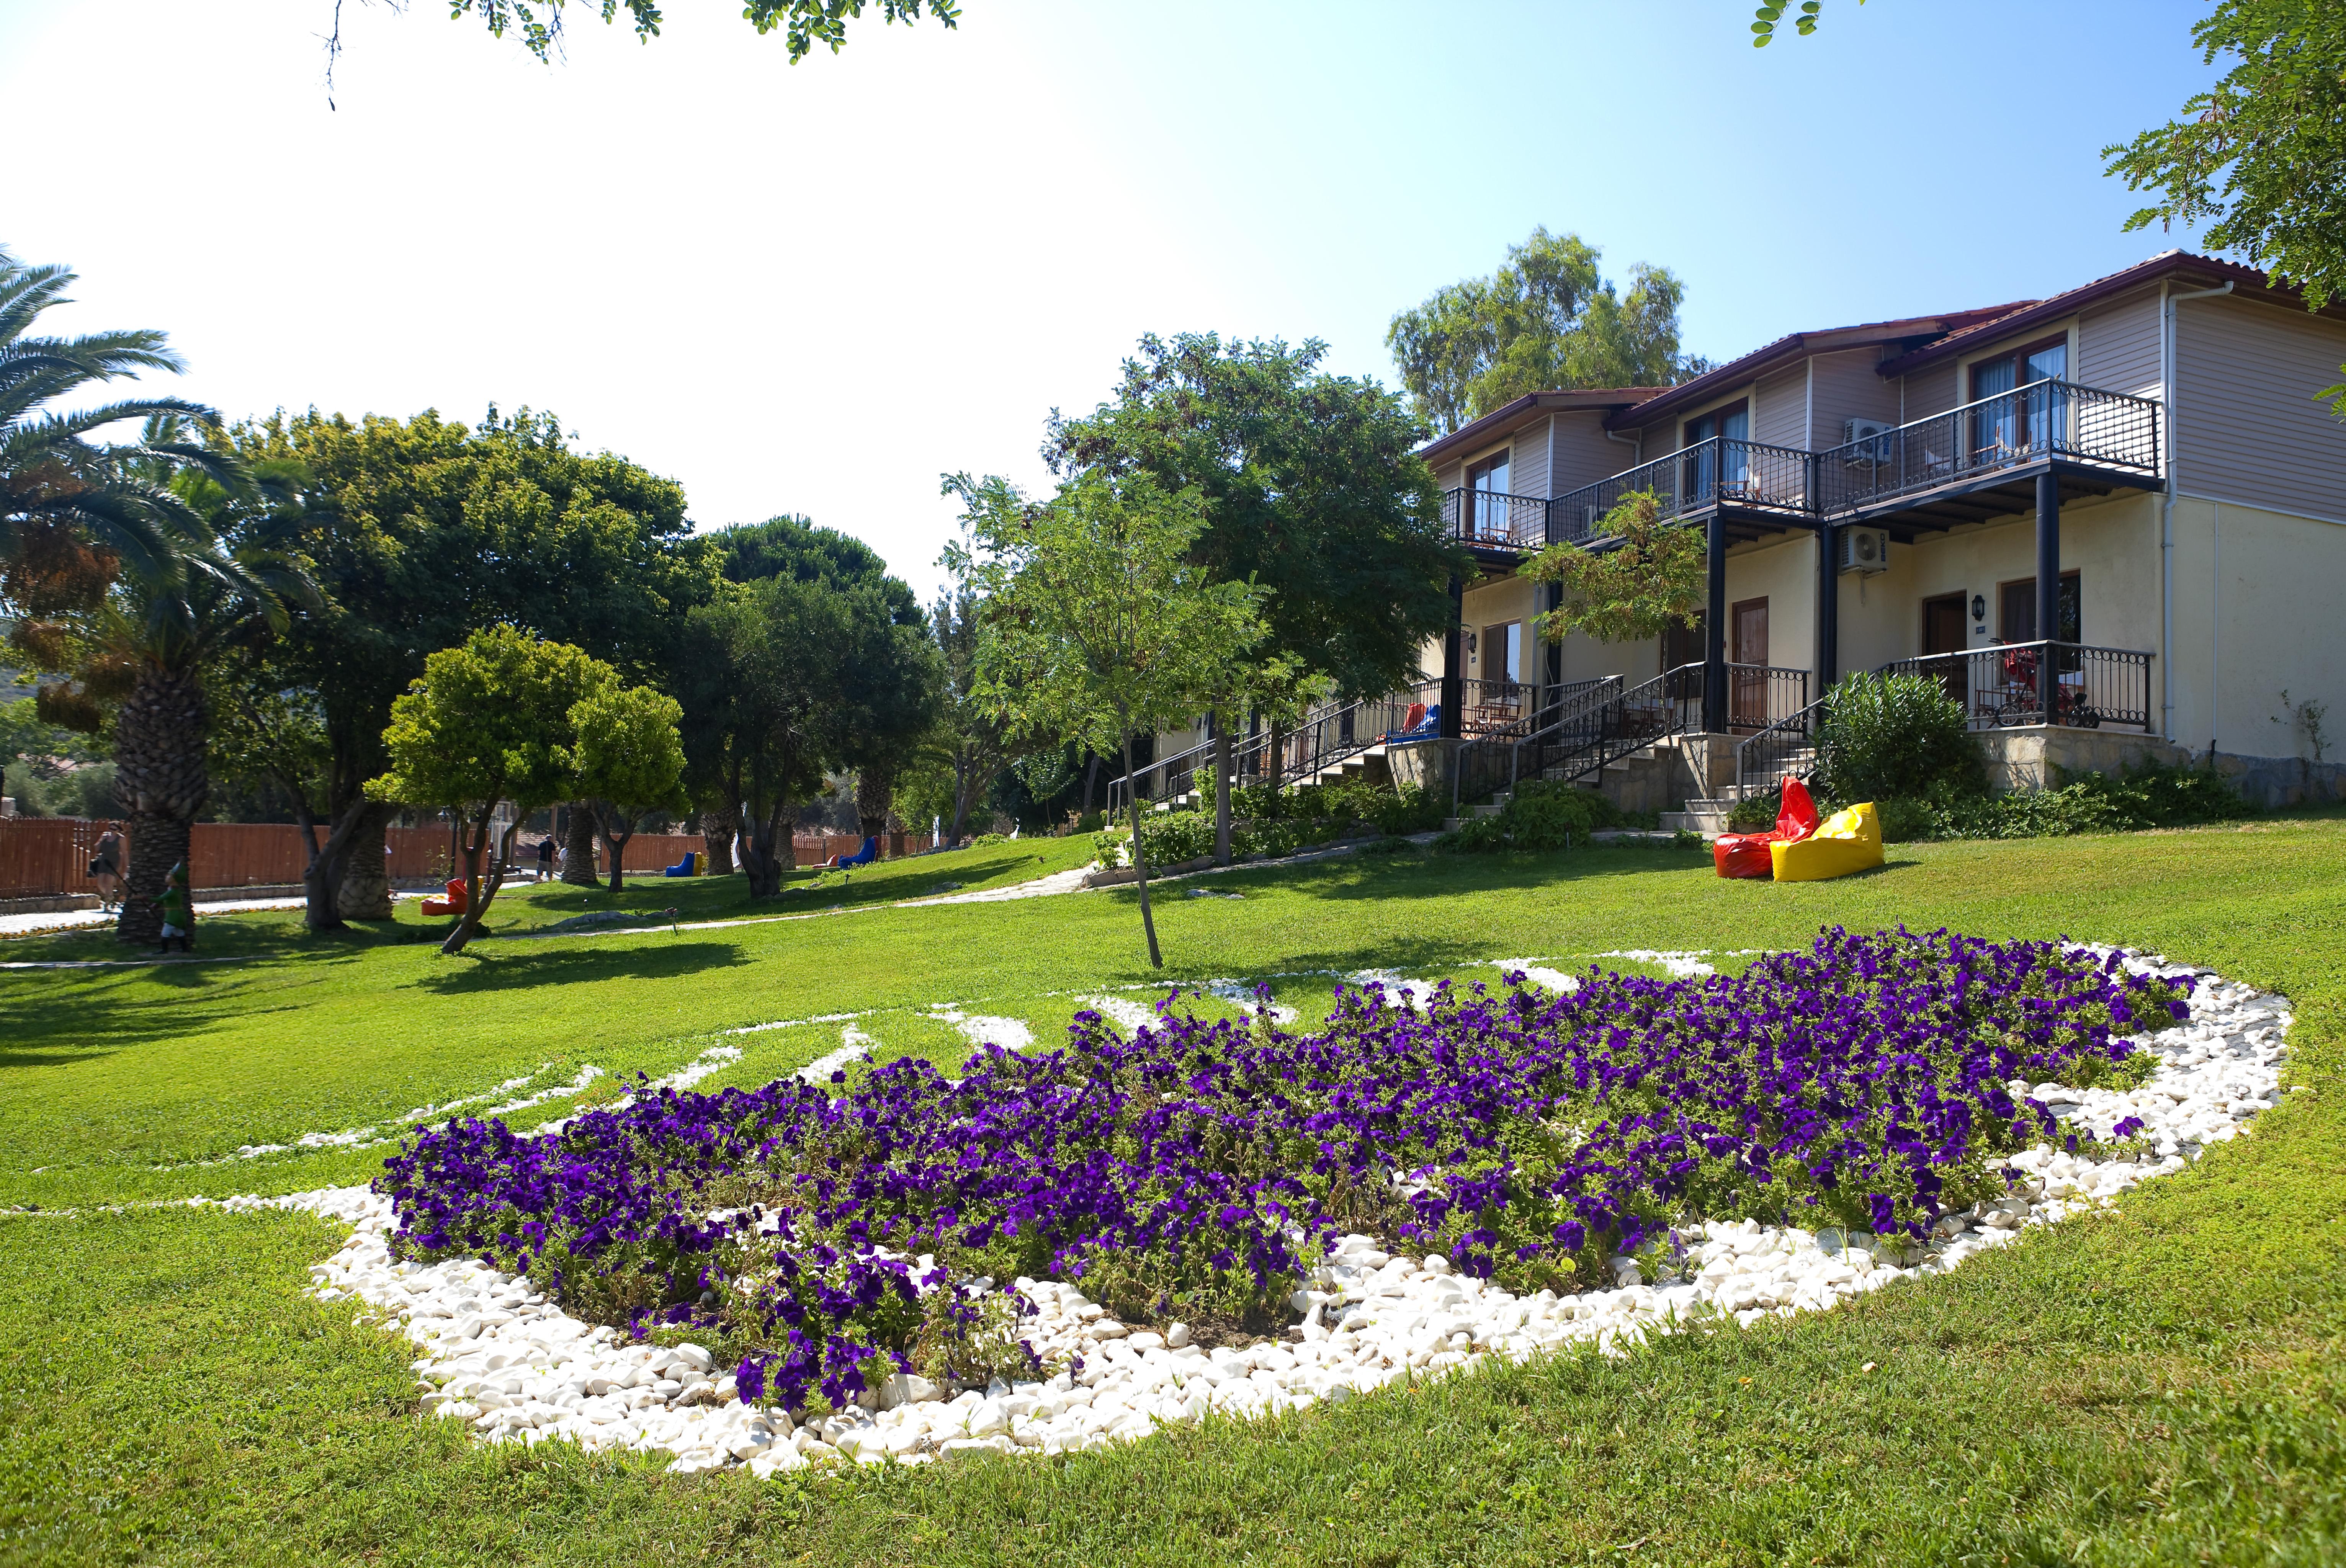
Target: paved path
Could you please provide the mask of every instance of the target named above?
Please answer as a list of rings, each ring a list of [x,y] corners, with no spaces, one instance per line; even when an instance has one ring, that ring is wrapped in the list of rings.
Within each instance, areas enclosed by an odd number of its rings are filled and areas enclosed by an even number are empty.
[[[101,909],[0,915],[0,937],[111,924],[117,919],[117,913]],[[196,909],[199,922],[209,914],[260,910],[303,909],[302,898],[279,898],[198,902]]]

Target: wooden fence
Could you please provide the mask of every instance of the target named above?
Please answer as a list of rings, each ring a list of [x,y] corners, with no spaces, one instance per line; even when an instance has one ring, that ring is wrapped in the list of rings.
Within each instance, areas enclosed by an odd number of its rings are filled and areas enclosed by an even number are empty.
[[[0,899],[36,898],[96,891],[87,871],[99,838],[110,826],[123,834],[123,865],[128,866],[128,826],[119,822],[66,818],[0,818]],[[301,829],[292,824],[197,823],[192,828],[189,871],[193,887],[205,890],[300,884],[310,854]],[[444,879],[455,874],[462,861],[454,836],[445,824],[387,830],[387,873],[395,881]],[[707,839],[698,834],[638,835],[627,842],[621,864],[627,874],[655,872],[679,862],[687,852],[707,853]],[[862,846],[861,836],[831,834],[794,839],[794,857],[801,867],[820,865],[830,856],[852,853]],[[907,834],[889,834],[882,840],[882,857],[892,859],[906,853]],[[525,867],[535,865],[533,838],[519,844],[515,856]]]

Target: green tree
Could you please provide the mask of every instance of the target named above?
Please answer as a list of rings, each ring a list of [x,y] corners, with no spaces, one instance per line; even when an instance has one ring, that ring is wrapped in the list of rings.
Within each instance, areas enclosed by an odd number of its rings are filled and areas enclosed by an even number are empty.
[[[1541,226],[1522,245],[1513,246],[1495,274],[1451,284],[1392,320],[1385,341],[1421,415],[1443,434],[1527,392],[1588,387],[1665,387],[1709,369],[1708,361],[1681,353],[1679,321],[1685,286],[1670,270],[1641,263],[1633,268],[1626,293],[1599,275],[1600,252],[1573,234],[1553,235]]]
[[[1203,499],[1193,492],[1168,493],[1146,472],[1117,477],[1096,472],[1077,474],[1048,502],[1030,505],[1006,481],[954,476],[947,487],[964,500],[965,530],[976,554],[955,563],[990,603],[980,656],[980,691],[1013,735],[1061,738],[1119,751],[1130,774],[1135,737],[1170,726],[1198,711],[1229,662],[1246,658],[1267,634],[1260,614],[1265,591],[1256,585],[1216,579],[1195,562],[1194,546],[1208,524]],[[1151,964],[1160,968],[1137,794],[1132,800],[1133,847],[1143,925]]]
[[[1012,756],[1013,745],[999,718],[980,691],[980,653],[983,637],[983,600],[973,587],[964,583],[940,596],[929,618],[943,672],[938,721],[926,744],[947,780],[941,809],[934,813],[946,819],[945,840],[956,842],[967,833],[970,818]]]
[[[2303,290],[2308,309],[2318,311],[2346,290],[2346,10],[2326,0],[2223,0],[2191,35],[2207,64],[2226,56],[2236,62],[2214,87],[2186,101],[2178,118],[2102,150],[2109,172],[2125,178],[2129,189],[2156,191],[2159,199],[2130,215],[2125,228],[2207,224],[2202,241],[2213,249],[2233,251]],[[2346,418],[2346,382],[2317,392]]]
[[[458,817],[468,906],[442,945],[443,953],[455,954],[476,934],[509,867],[514,827],[491,841],[499,806],[511,805],[515,822],[576,792],[577,735],[570,717],[592,697],[617,687],[617,671],[575,647],[540,640],[513,627],[496,626],[474,633],[462,646],[434,652],[408,693],[395,699],[383,739],[391,769],[366,784],[368,794],[379,801],[449,809]],[[495,850],[484,878],[484,855]]]
[[[612,687],[595,690],[569,711],[567,720],[576,737],[576,789],[593,806],[610,852],[610,891],[623,890],[622,857],[642,818],[654,810],[681,810],[687,803],[679,786],[685,765],[678,728],[683,711],[675,698],[644,687]]]
[[[734,828],[749,835],[743,859],[757,897],[779,891],[780,874],[791,865],[788,830],[797,805],[820,790],[821,772],[841,769],[859,775],[859,814],[868,833],[882,832],[893,783],[914,761],[938,719],[945,675],[916,597],[867,545],[791,514],[722,530],[711,538],[722,575],[739,587],[729,608],[704,618],[700,653],[692,657],[685,718],[686,743],[695,799],[724,800]]]
[[[1652,492],[1634,492],[1625,495],[1599,524],[1596,531],[1606,548],[1584,547],[1566,542],[1548,546],[1522,567],[1520,575],[1535,583],[1561,585],[1560,605],[1535,617],[1536,634],[1555,643],[1576,631],[1609,643],[1655,638],[1673,626],[1693,626],[1707,585],[1708,561],[1705,539],[1698,531],[1662,519]]]
[[[1453,611],[1446,585],[1472,564],[1443,531],[1433,473],[1415,451],[1424,433],[1400,398],[1374,382],[1329,375],[1318,369],[1326,347],[1312,341],[1295,350],[1278,341],[1223,343],[1212,333],[1143,338],[1138,357],[1127,361],[1116,399],[1077,421],[1053,415],[1045,453],[1056,473],[1150,476],[1164,494],[1195,493],[1204,523],[1191,544],[1192,560],[1217,581],[1257,585],[1268,631],[1259,655],[1290,667],[1295,677],[1320,677],[1346,698],[1382,695],[1417,679],[1423,642],[1448,626]]]
[[[505,624],[579,647],[637,683],[657,683],[677,667],[686,612],[715,589],[714,546],[692,535],[681,487],[614,454],[573,452],[555,418],[525,410],[507,417],[494,409],[474,428],[428,411],[411,419],[279,414],[234,432],[236,451],[255,465],[280,463],[299,469],[302,520],[283,544],[320,584],[321,609],[299,618],[269,651],[263,685],[312,694],[330,756],[317,806],[331,828],[305,871],[310,929],[338,929],[347,917],[388,915],[382,840],[393,809],[364,789],[389,765],[383,741],[393,702],[422,671],[426,654],[460,644],[478,626]]]
[[[849,655],[859,618],[872,618],[877,596],[779,576],[729,587],[712,603],[691,613],[692,650],[700,670],[686,716],[688,748],[725,803],[729,832],[739,834],[740,863],[753,897],[773,897],[794,861],[791,840],[798,805],[823,791],[825,770],[844,743]]]

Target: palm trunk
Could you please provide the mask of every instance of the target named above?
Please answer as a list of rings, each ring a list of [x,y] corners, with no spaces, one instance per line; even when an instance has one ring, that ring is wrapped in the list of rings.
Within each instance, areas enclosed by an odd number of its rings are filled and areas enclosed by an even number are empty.
[[[752,898],[778,896],[785,869],[780,857],[790,852],[788,820],[794,816],[781,801],[775,803],[763,821],[753,820],[743,842],[743,861]]]
[[[595,823],[592,809],[583,802],[574,802],[567,809],[567,830],[566,834],[564,869],[561,879],[565,883],[591,889],[599,886],[595,866]]]
[[[1269,743],[1267,748],[1269,765],[1267,780],[1271,797],[1275,800],[1281,787],[1284,759],[1283,751],[1285,734],[1283,719],[1274,717],[1270,725]]]
[[[193,672],[176,672],[145,664],[118,717],[116,734],[117,794],[129,807],[130,838],[126,894],[117,927],[118,939],[128,943],[158,941],[163,919],[156,900],[166,884],[169,869],[189,858],[192,823],[209,795],[205,744],[205,707],[200,685]]]
[[[1161,969],[1163,964],[1154,927],[1148,878],[1148,869],[1141,832],[1141,813],[1137,790],[1128,791],[1133,831],[1133,853],[1139,902],[1148,953],[1152,966]],[[1133,775],[1132,734],[1127,727],[1122,738],[1127,779]]]
[[[386,830],[390,813],[387,807],[369,802],[360,809],[340,865],[335,909],[342,920],[383,921],[393,919],[393,903],[386,853]]]

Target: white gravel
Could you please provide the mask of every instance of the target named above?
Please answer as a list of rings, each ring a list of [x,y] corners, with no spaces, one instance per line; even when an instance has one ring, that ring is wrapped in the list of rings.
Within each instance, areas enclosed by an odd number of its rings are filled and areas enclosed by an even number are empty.
[[[1943,1219],[1926,1246],[1739,1222],[1690,1227],[1682,1273],[1647,1281],[1637,1262],[1619,1260],[1615,1288],[1524,1297],[1455,1273],[1442,1256],[1390,1256],[1367,1236],[1350,1236],[1290,1301],[1300,1320],[1290,1340],[1202,1349],[1179,1323],[1158,1332],[1116,1322],[1070,1284],[1020,1279],[1013,1286],[1036,1306],[1026,1338],[1054,1376],[955,1392],[901,1375],[853,1410],[801,1427],[781,1410],[745,1407],[704,1349],[625,1344],[612,1330],[571,1319],[527,1284],[471,1260],[394,1264],[386,1248],[390,1203],[360,1187],[226,1202],[230,1209],[290,1208],[317,1213],[353,1227],[342,1249],[311,1271],[317,1298],[358,1305],[356,1322],[376,1321],[415,1345],[420,1408],[437,1418],[464,1421],[484,1442],[573,1440],[588,1448],[666,1451],[681,1472],[742,1464],[760,1475],[824,1461],[918,1463],[975,1450],[1053,1453],[1137,1438],[1216,1410],[1249,1416],[1345,1400],[1363,1391],[1586,1343],[1606,1354],[1626,1354],[1654,1336],[1831,1308],[1900,1280],[1918,1280],[2182,1166],[2277,1101],[2290,1012],[2283,1000],[2202,973],[2188,1023],[2144,1041],[2159,1063],[2149,1081],[2133,1091],[2076,1091],[2055,1084],[2019,1084],[2064,1120],[2106,1139],[2115,1122],[2132,1115],[2147,1124],[2141,1157],[2084,1160],[2043,1145],[2012,1162],[2025,1173],[2009,1196]]]

